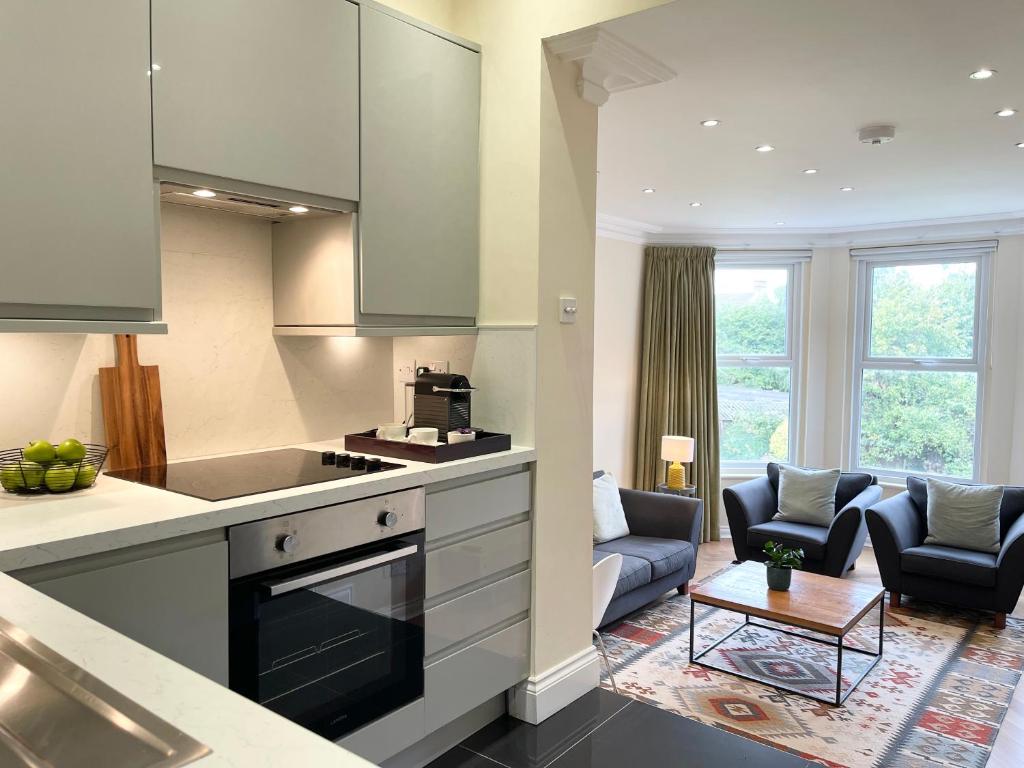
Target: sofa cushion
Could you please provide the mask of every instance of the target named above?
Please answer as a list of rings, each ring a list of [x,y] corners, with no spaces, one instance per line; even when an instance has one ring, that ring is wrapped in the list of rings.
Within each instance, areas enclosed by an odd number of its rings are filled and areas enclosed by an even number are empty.
[[[927,478],[928,497],[926,514],[928,533],[923,543],[996,554],[1000,548],[1000,509],[1004,488],[1000,485],[985,485],[971,486],[946,482],[931,478]]]
[[[835,497],[840,474],[840,469],[820,470],[808,470],[796,467],[779,466],[778,511],[774,516],[773,520],[822,526],[829,527],[835,515]]]
[[[838,513],[860,493],[868,487],[877,482],[877,478],[871,474],[855,472],[842,472],[836,488],[835,505],[835,511]],[[779,463],[772,462],[767,464],[767,469],[766,473],[777,497],[779,486]]]
[[[612,598],[613,600],[624,594],[647,585],[651,582],[651,565],[646,559],[624,555],[622,559],[622,565]],[[596,563],[608,556],[608,552],[595,549],[593,553],[593,563]]]
[[[606,552],[617,552],[629,557],[639,558],[649,563],[651,567],[650,580],[656,580],[690,566],[694,560],[694,551],[692,545],[686,541],[630,535],[594,546],[595,550]]]
[[[1000,507],[1000,536],[1002,541],[1012,524],[1024,513],[1024,487],[1018,486],[1005,486]],[[927,483],[924,478],[909,476],[907,480],[907,489],[915,505],[921,516],[922,522],[926,523],[927,495]]]
[[[904,550],[901,555],[901,568],[905,572],[985,587],[995,587],[998,572],[995,554],[986,553],[937,545],[924,545]]]
[[[629,535],[629,528],[627,523],[616,480],[611,474],[604,473],[599,477],[593,480],[593,542],[600,543]]]
[[[819,526],[773,520],[768,522],[752,526],[747,531],[747,544],[755,548],[760,552],[766,542],[773,541],[791,547],[799,547],[803,549],[807,558],[815,560],[824,560],[829,529]]]

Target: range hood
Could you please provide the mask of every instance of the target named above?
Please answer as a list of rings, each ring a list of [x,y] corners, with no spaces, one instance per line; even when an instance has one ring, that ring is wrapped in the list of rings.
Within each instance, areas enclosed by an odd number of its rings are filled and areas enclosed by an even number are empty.
[[[282,221],[298,218],[313,218],[337,215],[343,211],[320,207],[308,201],[292,200],[281,200],[207,187],[200,187],[174,182],[162,181],[160,185],[160,202],[211,209],[257,217],[273,221]]]
[[[200,181],[209,182],[209,186],[198,186],[195,180],[159,180],[160,203],[190,206],[255,217],[271,222],[274,305],[274,336],[352,336],[461,335],[477,333],[477,328],[461,318],[426,318],[413,316],[373,315],[362,312],[363,289],[360,272],[360,250],[357,204],[267,188],[237,193],[230,188],[245,185],[211,177]]]

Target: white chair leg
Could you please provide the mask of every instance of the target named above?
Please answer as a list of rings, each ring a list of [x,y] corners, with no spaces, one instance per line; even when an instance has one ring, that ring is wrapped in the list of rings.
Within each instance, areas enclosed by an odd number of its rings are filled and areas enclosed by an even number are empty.
[[[614,692],[618,693],[617,687],[606,650],[601,634],[594,629],[593,634],[597,642],[600,653],[603,658],[605,667]]]

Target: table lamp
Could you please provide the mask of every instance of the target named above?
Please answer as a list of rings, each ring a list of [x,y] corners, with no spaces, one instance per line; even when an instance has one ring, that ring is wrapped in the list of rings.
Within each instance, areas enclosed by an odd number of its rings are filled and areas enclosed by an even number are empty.
[[[681,490],[686,486],[685,470],[681,462],[692,462],[694,455],[695,440],[691,437],[666,435],[662,437],[661,448],[661,459],[671,462],[668,470],[667,487],[672,490]]]

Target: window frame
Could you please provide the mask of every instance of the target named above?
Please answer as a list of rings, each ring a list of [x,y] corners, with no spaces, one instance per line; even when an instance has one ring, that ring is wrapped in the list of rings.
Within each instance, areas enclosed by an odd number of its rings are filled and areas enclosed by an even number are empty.
[[[931,477],[942,480],[979,482],[982,475],[982,438],[989,338],[990,286],[991,262],[996,243],[980,243],[867,249],[851,251],[856,267],[855,285],[853,356],[851,369],[849,438],[847,448],[847,465],[854,471],[866,472],[880,477],[905,480],[909,476]],[[860,433],[863,399],[863,376],[865,370],[928,372],[967,372],[976,374],[975,420],[972,476],[966,477],[868,466],[861,461]],[[972,341],[972,357],[964,358],[874,356],[870,355],[874,270],[889,267],[956,263],[975,263],[974,323]]]
[[[768,253],[720,253],[715,258],[715,270],[748,270],[783,269],[787,270],[786,319],[786,349],[783,355],[758,354],[721,354],[716,350],[716,399],[718,395],[718,370],[722,367],[773,367],[788,368],[790,372],[788,458],[776,460],[782,463],[797,463],[801,447],[799,443],[802,433],[800,428],[804,330],[803,295],[804,264],[810,260],[809,255]],[[720,460],[720,471],[724,474],[738,474],[763,473],[765,461],[760,460]],[[721,446],[721,420],[719,416],[719,440]]]

